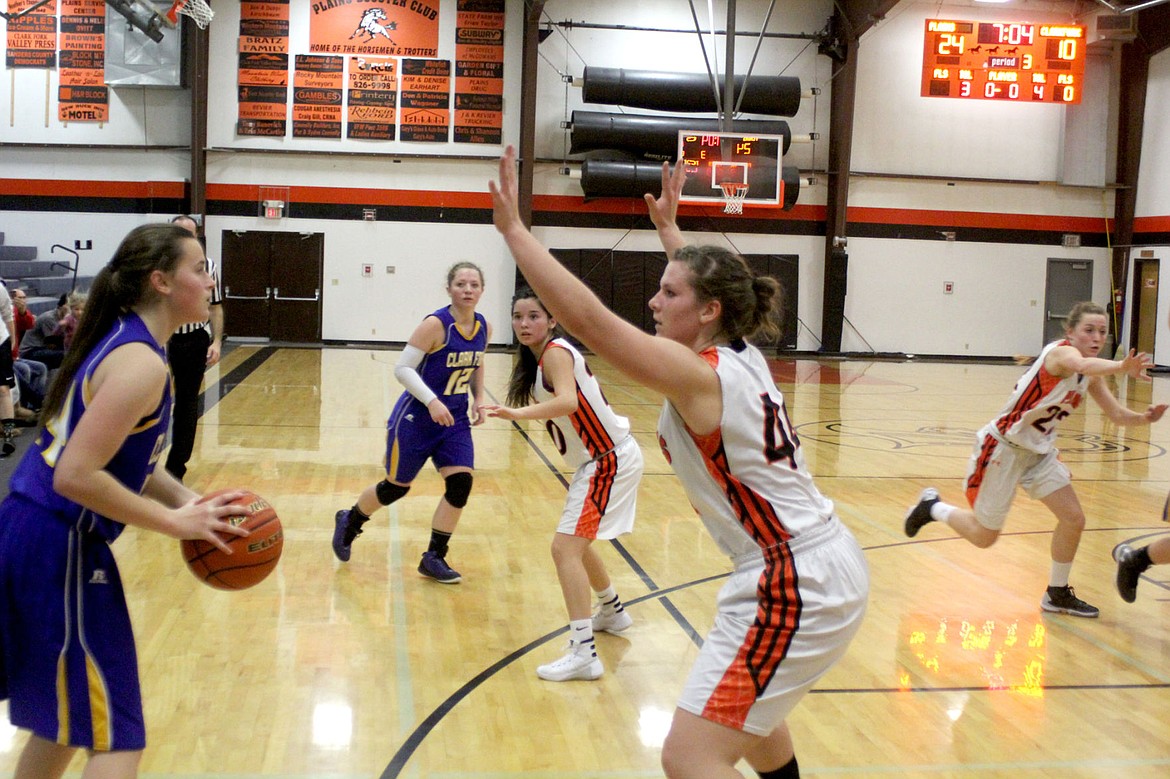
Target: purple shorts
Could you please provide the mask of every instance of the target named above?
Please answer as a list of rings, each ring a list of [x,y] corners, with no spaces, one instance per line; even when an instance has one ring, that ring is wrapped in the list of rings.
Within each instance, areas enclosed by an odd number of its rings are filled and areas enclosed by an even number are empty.
[[[455,424],[447,428],[434,422],[425,406],[408,394],[404,394],[397,403],[387,423],[386,472],[389,480],[402,484],[411,484],[429,457],[437,469],[456,466],[474,469],[474,454],[470,420],[465,412],[454,414]]]

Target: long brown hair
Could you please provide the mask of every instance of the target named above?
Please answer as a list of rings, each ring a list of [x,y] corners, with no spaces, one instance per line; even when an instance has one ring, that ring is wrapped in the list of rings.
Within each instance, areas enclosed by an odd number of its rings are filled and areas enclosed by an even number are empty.
[[[539,361],[539,356],[533,353],[531,349],[518,342],[512,371],[509,381],[505,403],[510,407],[515,408],[527,405],[534,397],[533,393]],[[512,299],[513,307],[518,300],[534,299],[543,311],[552,319],[551,313],[530,287],[525,286],[518,289]],[[552,328],[549,335],[550,339],[562,334],[558,324]]]
[[[120,244],[113,256],[97,275],[90,289],[85,308],[70,348],[66,353],[42,406],[41,419],[50,421],[61,411],[70,387],[83,361],[111,329],[118,317],[153,295],[149,281],[151,273],[156,270],[170,272],[175,269],[183,253],[185,241],[197,241],[187,230],[173,223],[142,225],[130,231]]]

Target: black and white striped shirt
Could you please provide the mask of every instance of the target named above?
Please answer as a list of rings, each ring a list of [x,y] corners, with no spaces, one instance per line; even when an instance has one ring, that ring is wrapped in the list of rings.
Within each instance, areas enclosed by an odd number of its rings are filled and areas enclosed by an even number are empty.
[[[214,285],[210,302],[211,305],[218,305],[222,304],[222,295],[221,282],[216,263],[212,258],[207,257],[208,271],[214,280]],[[176,335],[194,333],[201,329],[207,330],[210,335],[215,336],[210,331],[210,320],[200,323],[190,323],[180,326],[175,332]]]

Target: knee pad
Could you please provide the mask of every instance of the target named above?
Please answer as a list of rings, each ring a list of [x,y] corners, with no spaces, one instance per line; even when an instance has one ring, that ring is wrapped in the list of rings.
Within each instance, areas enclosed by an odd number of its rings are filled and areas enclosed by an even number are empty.
[[[451,506],[461,509],[466,505],[471,489],[473,481],[472,473],[460,471],[445,478],[446,487],[444,497]]]
[[[382,506],[387,506],[404,496],[409,490],[410,486],[403,486],[392,483],[387,480],[383,480],[375,486],[375,490],[377,499]]]

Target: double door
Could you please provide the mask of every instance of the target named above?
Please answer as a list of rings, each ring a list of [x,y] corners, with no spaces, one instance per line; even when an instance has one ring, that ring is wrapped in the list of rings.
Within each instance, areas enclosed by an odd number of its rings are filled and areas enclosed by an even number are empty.
[[[267,340],[291,343],[321,343],[323,257],[324,233],[312,233],[226,230],[222,236],[222,279],[225,314],[225,331],[229,337],[253,340]]]

